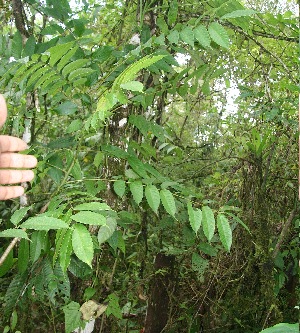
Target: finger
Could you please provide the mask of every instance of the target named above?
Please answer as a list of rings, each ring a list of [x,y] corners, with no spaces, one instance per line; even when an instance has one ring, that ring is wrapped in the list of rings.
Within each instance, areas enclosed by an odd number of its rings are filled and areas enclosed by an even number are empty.
[[[6,120],[7,116],[7,109],[5,100],[3,96],[1,94],[0,97],[0,127],[2,127]]]
[[[4,135],[0,135],[0,152],[15,152],[24,150],[27,148],[27,144],[22,140],[18,138],[10,136]]]
[[[0,186],[0,200],[5,200],[14,198],[19,197],[24,194],[24,188],[20,186],[8,186],[6,187]]]
[[[34,177],[34,175],[33,171],[29,170],[0,170],[0,184],[14,184],[18,183],[27,182],[31,181]]]
[[[23,155],[15,153],[3,153],[1,154],[0,155],[0,168],[16,168],[20,169],[25,168],[33,168],[37,165],[37,160],[34,156],[30,155]]]

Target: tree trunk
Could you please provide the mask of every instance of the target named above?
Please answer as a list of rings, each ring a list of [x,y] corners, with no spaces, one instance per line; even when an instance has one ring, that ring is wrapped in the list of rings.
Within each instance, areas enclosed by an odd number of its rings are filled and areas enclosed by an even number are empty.
[[[144,333],[158,333],[162,332],[168,322],[169,308],[170,299],[169,295],[172,288],[173,280],[174,280],[173,275],[175,256],[166,255],[162,253],[158,253],[155,260],[154,267],[155,271],[154,275],[150,284],[150,294],[146,318],[145,327]]]

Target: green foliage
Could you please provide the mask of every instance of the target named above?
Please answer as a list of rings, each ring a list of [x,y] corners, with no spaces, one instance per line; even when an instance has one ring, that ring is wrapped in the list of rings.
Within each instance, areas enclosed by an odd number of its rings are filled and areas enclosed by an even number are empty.
[[[281,323],[274,326],[263,330],[261,333],[295,333],[299,331],[299,324],[297,323],[293,324],[285,323]]]
[[[74,226],[74,230],[72,236],[72,242],[73,250],[76,256],[81,260],[90,266],[92,261],[94,252],[93,249],[93,242],[90,234],[84,225],[80,224],[75,224]]]
[[[83,326],[81,306],[92,297],[99,300],[106,315],[101,318],[101,330],[109,332],[139,332],[146,313],[145,297],[151,297],[151,282],[154,275],[153,259],[161,251],[175,260],[171,275],[177,286],[168,290],[170,304],[168,323],[164,330],[172,332],[197,331],[201,325],[208,331],[220,326],[220,332],[259,331],[266,322],[295,321],[287,289],[296,275],[296,251],[299,241],[291,229],[280,244],[280,252],[273,258],[274,250],[289,214],[295,207],[297,189],[295,156],[297,149],[297,118],[295,113],[298,92],[296,72],[297,54],[292,44],[298,41],[296,16],[292,13],[263,12],[255,2],[251,9],[237,1],[173,1],[142,2],[77,2],[71,5],[68,1],[24,2],[27,17],[24,21],[29,37],[8,24],[11,13],[0,14],[3,24],[0,40],[0,87],[8,101],[10,119],[6,132],[21,137],[29,123],[32,139],[30,150],[39,160],[35,179],[27,191],[30,206],[18,209],[16,201],[3,206],[0,255],[14,237],[22,238],[0,268],[2,287],[0,296],[4,301],[5,319],[0,318],[0,326],[12,331],[59,331],[64,317],[66,333]],[[32,306],[34,324],[25,328],[24,316]],[[160,278],[167,276],[170,272],[159,270]]]

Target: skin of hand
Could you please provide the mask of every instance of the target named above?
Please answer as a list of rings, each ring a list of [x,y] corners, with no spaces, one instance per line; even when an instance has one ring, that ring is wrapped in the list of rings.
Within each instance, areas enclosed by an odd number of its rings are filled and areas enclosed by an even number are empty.
[[[3,185],[17,184],[30,181],[34,178],[34,174],[32,170],[28,170],[34,168],[37,164],[37,160],[34,156],[18,154],[17,152],[27,149],[27,144],[22,140],[15,137],[4,135],[0,135],[0,184]],[[24,192],[24,188],[21,186],[0,186],[0,200],[5,200],[15,198],[21,196]],[[7,116],[7,109],[4,97],[0,94],[0,127],[2,127],[6,120]]]

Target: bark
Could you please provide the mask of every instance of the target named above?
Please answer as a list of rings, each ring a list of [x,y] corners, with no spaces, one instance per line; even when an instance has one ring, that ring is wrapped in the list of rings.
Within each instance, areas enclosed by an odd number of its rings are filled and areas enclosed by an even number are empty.
[[[170,300],[170,292],[172,288],[174,278],[173,277],[174,266],[175,260],[174,256],[166,255],[162,253],[158,253],[155,260],[154,267],[155,271],[154,275],[150,284],[150,294],[146,318],[145,327],[144,333],[159,333],[163,331],[168,321]]]
[[[15,23],[16,27],[23,37],[23,39],[29,37],[29,34],[26,28],[24,16],[25,16],[23,5],[21,0],[12,0],[13,15],[15,20]]]

